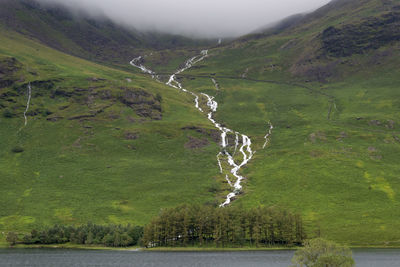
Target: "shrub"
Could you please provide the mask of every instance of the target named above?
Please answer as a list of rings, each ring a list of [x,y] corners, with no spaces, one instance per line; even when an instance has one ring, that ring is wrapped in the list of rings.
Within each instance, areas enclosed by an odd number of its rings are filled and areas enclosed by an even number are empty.
[[[293,267],[304,267],[302,266],[311,267],[351,267],[356,265],[352,257],[352,252],[348,247],[342,246],[331,241],[328,241],[321,238],[317,238],[310,240],[306,241],[304,247],[297,251],[292,259]]]

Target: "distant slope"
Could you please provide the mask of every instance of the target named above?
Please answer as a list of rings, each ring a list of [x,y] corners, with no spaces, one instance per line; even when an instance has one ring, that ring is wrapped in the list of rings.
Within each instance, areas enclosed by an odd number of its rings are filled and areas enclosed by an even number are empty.
[[[69,54],[96,61],[119,63],[125,63],[131,59],[132,55],[137,55],[150,49],[155,50],[184,47],[196,47],[200,45],[208,44],[208,41],[194,40],[180,36],[157,33],[142,33],[132,28],[129,29],[116,24],[106,18],[96,17],[91,17],[82,12],[81,14],[74,14],[62,6],[58,5],[43,5],[39,4],[33,0],[0,0],[0,25],[40,41],[46,45]]]
[[[336,0],[312,13],[302,16],[295,16],[277,24],[277,29],[272,28],[264,32],[253,35],[248,35],[231,43],[221,56],[226,55],[228,51],[232,53],[240,51],[242,55],[238,55],[237,60],[243,60],[243,64],[236,65],[243,67],[246,61],[249,68],[248,75],[254,77],[268,77],[272,78],[276,75],[284,75],[286,79],[323,82],[348,75],[349,73],[344,72],[342,66],[353,66],[360,61],[349,57],[366,54],[365,60],[379,57],[380,61],[390,59],[390,54],[396,51],[396,45],[399,40],[400,12],[400,0],[390,1],[364,0],[359,1],[347,0]],[[382,53],[382,50],[392,51],[387,53]],[[346,56],[345,61],[341,56]],[[279,25],[284,25],[280,29]],[[244,71],[243,69],[236,72]]]

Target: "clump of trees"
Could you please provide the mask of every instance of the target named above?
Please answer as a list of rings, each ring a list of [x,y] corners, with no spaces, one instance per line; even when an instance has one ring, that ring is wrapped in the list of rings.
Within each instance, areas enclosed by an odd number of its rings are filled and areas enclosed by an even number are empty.
[[[293,267],[352,267],[356,264],[353,259],[351,250],[348,247],[342,246],[331,241],[328,241],[321,238],[317,238],[315,239],[305,241],[304,247],[298,250],[295,254],[292,260]]]
[[[57,225],[43,230],[38,230],[36,229],[32,230],[30,234],[26,235],[21,239],[12,243],[33,244],[62,244],[69,243],[73,244],[100,245],[111,247],[125,247],[138,245],[139,241],[143,234],[143,227],[129,225],[125,226],[119,225],[110,225],[104,226],[90,223],[79,227],[67,226],[61,226]]]
[[[231,207],[219,208],[210,206],[185,205],[177,207],[164,209],[144,227],[128,225],[98,225],[90,223],[80,226],[64,226],[56,225],[43,230],[35,229],[22,237],[10,231],[7,240],[11,245],[18,244],[60,244],[99,245],[111,247],[125,247],[139,245],[150,247],[164,246],[169,247],[194,246],[225,247],[243,247],[292,246],[301,245],[306,237],[301,216],[278,207],[260,207],[249,209],[245,209],[241,207]]]
[[[204,206],[190,206],[186,205],[178,207],[165,209],[144,228],[143,245],[147,247],[164,246],[178,247],[181,246],[214,246],[218,247],[267,246],[290,246],[302,244],[305,237],[302,220],[300,215],[292,213],[284,209],[275,207],[259,207],[248,210],[240,207],[233,207],[219,208]]]

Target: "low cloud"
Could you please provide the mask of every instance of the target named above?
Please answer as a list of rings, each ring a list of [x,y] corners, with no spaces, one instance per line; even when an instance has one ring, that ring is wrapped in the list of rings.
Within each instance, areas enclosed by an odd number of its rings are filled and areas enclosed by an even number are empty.
[[[141,31],[159,31],[177,34],[182,34],[190,36],[209,37],[232,37],[242,35],[286,17],[293,14],[311,11],[329,2],[331,0],[37,0],[44,3],[60,3],[74,9],[83,10],[93,15],[97,15],[104,14],[115,22],[132,26]]]

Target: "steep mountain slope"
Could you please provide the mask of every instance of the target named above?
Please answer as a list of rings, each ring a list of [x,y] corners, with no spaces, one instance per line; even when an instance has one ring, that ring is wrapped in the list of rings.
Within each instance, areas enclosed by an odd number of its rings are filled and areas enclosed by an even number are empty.
[[[243,193],[233,205],[282,205],[301,212],[307,221],[310,236],[320,235],[335,240],[355,245],[398,245],[400,238],[399,217],[395,211],[400,209],[399,195],[400,189],[399,177],[400,134],[398,127],[400,120],[400,97],[398,89],[400,82],[400,54],[398,34],[400,1],[367,1],[337,0],[311,14],[304,16],[295,24],[277,32],[245,36],[224,47],[211,50],[209,58],[178,78],[192,90],[213,95],[219,104],[216,120],[224,122],[226,126],[247,134],[253,141],[254,158],[243,173],[248,179]],[[274,125],[270,144],[266,150],[262,149],[265,134],[269,131],[269,121]],[[219,83],[220,91],[214,91],[210,77]],[[230,143],[234,142],[234,136],[230,136]]]
[[[125,64],[132,54],[137,55],[149,50],[159,50],[195,47],[208,44],[210,41],[193,40],[180,36],[157,33],[143,33],[138,31],[133,28],[129,28],[117,25],[105,17],[95,17],[87,15],[83,12],[79,13],[70,11],[64,7],[56,4],[50,5],[42,5],[33,0],[0,0],[0,24],[7,28],[36,39],[46,45],[66,53],[99,62],[114,63]]]
[[[78,224],[90,221],[101,224],[110,223],[131,223],[144,224],[163,207],[170,207],[185,203],[214,203],[219,186],[213,178],[217,173],[215,158],[217,143],[213,126],[192,107],[192,98],[183,93],[140,75],[129,72],[112,69],[61,53],[15,32],[0,30],[0,140],[0,234],[0,241],[4,241],[4,233],[11,230],[21,232],[46,225],[58,224]],[[25,125],[24,113],[28,121]]]

